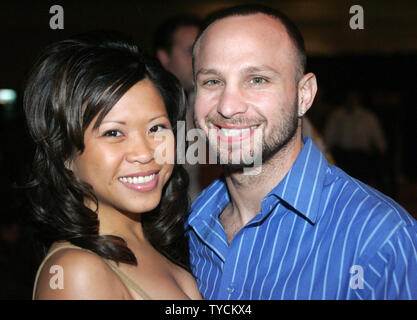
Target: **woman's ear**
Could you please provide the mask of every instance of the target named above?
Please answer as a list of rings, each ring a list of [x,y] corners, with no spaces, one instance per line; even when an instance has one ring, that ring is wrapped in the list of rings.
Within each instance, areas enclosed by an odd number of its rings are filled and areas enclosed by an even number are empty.
[[[313,103],[317,90],[317,83],[315,75],[312,73],[306,73],[301,79],[298,83],[298,116],[301,117],[307,112]]]
[[[64,161],[64,165],[67,170],[72,171],[73,171],[73,161],[72,159],[68,159]]]

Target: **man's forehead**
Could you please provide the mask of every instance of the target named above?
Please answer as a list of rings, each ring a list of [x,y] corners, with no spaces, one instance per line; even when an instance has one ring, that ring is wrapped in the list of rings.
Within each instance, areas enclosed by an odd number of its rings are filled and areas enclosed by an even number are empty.
[[[256,66],[269,62],[273,65],[286,61],[289,57],[294,55],[294,49],[291,41],[283,24],[275,18],[264,14],[254,14],[252,15],[227,17],[215,22],[206,29],[196,46],[194,53],[196,72],[202,67],[207,68],[218,68],[219,58],[226,63],[235,63],[239,61],[245,64]],[[214,57],[216,57],[216,65],[210,65]]]
[[[254,34],[259,33],[273,37],[274,35],[276,40],[288,38],[288,35],[284,25],[276,18],[270,16],[262,13],[257,13],[257,14],[233,16],[220,19],[221,20],[216,21],[207,28],[201,36],[198,45],[207,43],[208,41],[212,41],[220,38],[224,41],[233,41],[235,36],[243,36],[249,33]],[[196,49],[198,49],[197,45]]]
[[[235,16],[223,18],[215,22],[206,29],[196,44],[194,52],[196,60],[202,54],[207,54],[207,49],[210,53],[214,50],[220,50],[227,45],[234,46],[239,46],[249,41],[257,42],[256,45],[260,47],[281,46],[279,47],[292,46],[292,44],[284,25],[277,19],[262,13],[242,16]]]

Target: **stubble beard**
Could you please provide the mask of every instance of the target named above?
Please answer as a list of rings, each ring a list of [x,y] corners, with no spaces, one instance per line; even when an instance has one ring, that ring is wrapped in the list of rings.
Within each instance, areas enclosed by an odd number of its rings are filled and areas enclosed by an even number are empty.
[[[251,146],[249,151],[250,155],[245,159],[251,159],[254,161],[246,162],[248,161],[243,161],[244,155],[240,155],[240,162],[236,163],[232,160],[230,155],[231,149],[225,150],[220,150],[219,143],[214,144],[217,148],[216,152],[217,158],[217,163],[222,165],[224,169],[230,172],[239,172],[246,168],[251,168],[258,164],[266,164],[272,158],[286,148],[291,141],[292,141],[296,134],[298,126],[298,93],[292,105],[292,107],[288,113],[283,114],[283,116],[276,120],[276,121],[271,128],[269,136],[262,134],[262,146],[260,152],[255,152],[257,147]],[[209,140],[210,149],[212,147],[213,143]],[[200,127],[196,120],[196,126]],[[226,158],[228,163],[224,163]],[[223,154],[227,151],[227,155]],[[209,123],[211,120],[205,122]],[[259,159],[263,159],[260,162]]]

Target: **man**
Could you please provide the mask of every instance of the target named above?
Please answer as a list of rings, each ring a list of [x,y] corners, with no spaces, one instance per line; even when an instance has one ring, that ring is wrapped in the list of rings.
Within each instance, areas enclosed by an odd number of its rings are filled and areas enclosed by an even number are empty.
[[[239,6],[219,13],[198,38],[194,46],[194,70],[196,87],[195,122],[209,137],[209,143],[215,147],[218,157],[230,161],[224,167],[226,177],[217,180],[200,194],[193,204],[187,225],[190,247],[192,269],[204,299],[417,299],[417,222],[401,207],[392,200],[349,176],[341,170],[329,164],[310,138],[302,138],[300,124],[303,116],[312,104],[317,88],[316,79],[313,73],[304,74],[305,52],[302,38],[296,27],[280,12],[260,6]],[[262,132],[262,166],[259,174],[253,175],[245,169],[254,164],[236,163],[233,159],[243,160],[245,152],[257,156],[258,145],[255,136]]]
[[[368,184],[375,184],[384,174],[383,170],[378,170],[378,166],[374,163],[377,161],[384,162],[384,156],[386,152],[387,146],[382,128],[375,114],[363,106],[360,92],[355,90],[349,90],[347,93],[346,102],[331,114],[325,128],[325,139],[326,143],[333,151],[339,166],[353,176]]]
[[[156,56],[163,66],[166,69],[176,76],[188,94],[193,91],[192,53],[192,46],[200,30],[200,22],[198,18],[190,15],[181,15],[172,17],[162,23],[157,29],[155,36],[155,40],[154,47]]]

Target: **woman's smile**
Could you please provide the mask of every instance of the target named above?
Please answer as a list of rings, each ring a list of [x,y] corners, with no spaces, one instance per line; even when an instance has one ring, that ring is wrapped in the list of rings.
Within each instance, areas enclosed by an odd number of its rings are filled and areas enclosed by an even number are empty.
[[[141,172],[128,175],[119,178],[119,181],[128,188],[136,191],[143,192],[151,191],[157,187],[158,181],[158,175],[160,170],[152,170],[147,172]]]

